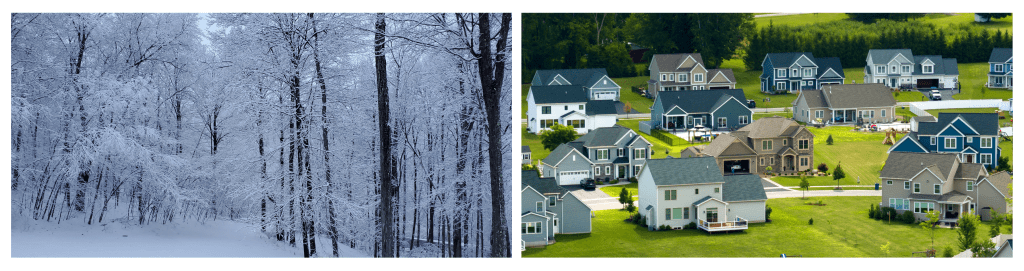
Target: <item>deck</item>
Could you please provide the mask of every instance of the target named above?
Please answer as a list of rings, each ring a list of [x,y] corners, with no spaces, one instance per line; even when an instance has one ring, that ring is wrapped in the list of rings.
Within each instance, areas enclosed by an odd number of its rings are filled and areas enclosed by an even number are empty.
[[[735,221],[711,222],[706,221],[702,219],[699,219],[698,228],[706,231],[710,233],[715,232],[727,231],[746,230],[748,227],[748,223],[744,218],[737,217]]]

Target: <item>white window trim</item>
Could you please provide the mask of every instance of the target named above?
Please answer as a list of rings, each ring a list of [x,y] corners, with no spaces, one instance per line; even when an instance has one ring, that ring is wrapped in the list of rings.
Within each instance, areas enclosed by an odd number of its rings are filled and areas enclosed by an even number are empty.
[[[787,90],[787,87],[789,85],[784,82],[777,82],[776,85],[777,90]]]
[[[606,174],[610,174],[612,173],[611,168],[610,166],[605,166],[605,170]]]
[[[941,194],[941,185],[939,184],[935,184],[933,187],[933,194]]]
[[[804,68],[803,71],[803,77],[811,77],[813,76],[811,68]]]
[[[540,210],[537,210],[535,209],[536,212],[542,212],[544,211],[544,207],[543,206],[545,205],[543,201],[537,201],[536,203],[539,208],[540,206]]]
[[[693,74],[693,82],[703,82],[703,74],[697,73],[695,74]]]
[[[906,190],[910,190],[911,188],[910,181],[905,181],[904,184],[904,189]]]
[[[681,80],[678,82],[688,82],[689,77],[688,74],[684,73],[681,73],[677,78]]]
[[[886,185],[892,185],[893,183],[893,181],[891,180],[886,180]]]
[[[787,69],[776,69],[776,77],[783,77],[781,78],[787,77],[786,70]]]
[[[601,175],[601,168],[600,166],[596,166],[594,172],[595,170],[595,175]]]
[[[973,137],[969,136],[965,136],[966,140],[965,139],[966,143],[972,143],[973,141]]]
[[[726,117],[719,117],[718,120],[718,126],[719,128],[723,127],[727,127],[728,126],[727,122],[728,122]]]
[[[886,111],[887,110],[883,109],[881,111],[881,117],[886,117]]]
[[[523,226],[527,229],[527,232],[522,234],[540,234],[542,233],[542,229],[540,226],[541,222],[522,222]],[[534,232],[530,232],[529,230],[531,227],[531,225],[534,230]]]
[[[551,114],[551,106],[541,106],[541,115]],[[546,111],[549,113],[544,113],[545,109],[547,109]]]
[[[914,192],[912,193],[920,193],[921,190],[920,185],[919,183],[914,183],[913,186],[913,190]]]
[[[661,74],[661,81],[667,81],[667,74]]]
[[[598,159],[599,160],[609,160],[609,150],[607,149],[597,149],[596,152]],[[603,158],[602,156],[602,152],[604,153]]]
[[[902,73],[911,73],[911,66],[909,65],[902,65]]]
[[[934,69],[933,65],[923,65],[922,68],[922,73],[925,74],[930,74],[934,73]]]
[[[965,186],[966,191],[972,191],[974,190],[974,186],[972,181],[967,181],[966,184],[966,188]]]
[[[994,139],[990,137],[981,137],[981,148],[992,148],[993,146]],[[985,143],[987,142],[988,144]]]
[[[878,65],[880,66],[876,66],[876,73],[883,74],[885,73],[885,69],[884,65]]]
[[[617,156],[621,157],[624,156],[625,152],[624,154],[624,149],[622,148],[618,148],[617,151]]]
[[[991,165],[992,163],[992,154],[984,154],[984,153],[979,155],[979,162],[982,162],[982,164]],[[987,159],[987,163],[986,161]]]
[[[749,116],[743,115],[741,116],[739,116],[739,124],[748,124],[749,122]]]
[[[815,113],[815,118],[823,118],[824,116],[824,110],[816,110]]]
[[[956,147],[956,138],[954,137],[944,137],[944,146],[942,146],[946,149],[955,149]],[[950,147],[950,143],[952,142],[952,147]]]
[[[995,72],[1003,72],[1003,65],[1001,64],[995,64]]]
[[[674,81],[674,78],[675,74],[670,73],[669,76],[668,81]]]

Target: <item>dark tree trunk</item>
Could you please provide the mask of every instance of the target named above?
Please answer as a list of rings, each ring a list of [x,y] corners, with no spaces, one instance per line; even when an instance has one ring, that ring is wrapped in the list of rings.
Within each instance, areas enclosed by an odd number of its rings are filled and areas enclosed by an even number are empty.
[[[376,70],[376,80],[378,100],[378,115],[379,135],[381,143],[380,154],[380,190],[381,196],[379,210],[381,218],[379,226],[381,230],[381,257],[395,257],[395,233],[393,199],[395,190],[392,183],[392,173],[393,169],[392,160],[392,153],[391,131],[389,123],[389,95],[388,90],[386,60],[384,54],[386,24],[384,14],[378,12],[375,26],[376,30],[374,42],[374,47]]]
[[[491,244],[491,257],[511,257],[510,242],[505,214],[504,186],[502,161],[502,135],[504,131],[500,115],[500,108],[507,105],[500,104],[500,99],[506,61],[505,51],[511,17],[509,13],[502,14],[501,27],[497,36],[496,47],[496,53],[493,60],[490,46],[492,39],[490,31],[490,15],[482,12],[479,16],[480,31],[479,42],[480,46],[479,71],[485,106],[488,110],[484,110],[487,118],[488,151],[490,160],[490,172],[491,178],[490,187],[492,199]]]

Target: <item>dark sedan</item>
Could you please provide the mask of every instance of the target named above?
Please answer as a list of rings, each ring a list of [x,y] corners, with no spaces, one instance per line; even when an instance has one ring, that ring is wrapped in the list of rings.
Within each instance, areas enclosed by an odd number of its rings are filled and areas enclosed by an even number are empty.
[[[594,180],[592,179],[585,179],[580,182],[580,186],[585,190],[592,190],[596,189],[596,185]]]

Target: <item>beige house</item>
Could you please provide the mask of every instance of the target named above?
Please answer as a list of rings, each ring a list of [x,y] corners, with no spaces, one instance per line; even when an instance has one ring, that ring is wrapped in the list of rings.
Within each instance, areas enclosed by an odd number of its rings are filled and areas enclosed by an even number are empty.
[[[934,210],[940,212],[940,223],[952,225],[965,213],[972,212],[980,214],[984,220],[990,220],[989,209],[1003,214],[1010,210],[1006,200],[1009,191],[1007,187],[1012,181],[1012,176],[1003,171],[990,176],[981,164],[973,163],[963,163],[956,153],[929,153],[891,152],[880,174],[882,195],[881,207],[891,207],[902,212],[913,212],[915,217],[924,220],[928,211]]]
[[[823,85],[822,89],[801,91],[793,104],[794,119],[802,122],[816,124],[820,123],[829,124],[882,123],[889,123],[896,120],[894,113],[896,102],[889,88],[881,84],[844,84],[842,85]]]
[[[771,167],[771,172],[782,173],[792,173],[812,169],[814,165],[813,154],[813,135],[805,127],[788,118],[774,116],[760,119],[736,131],[720,135],[702,150],[695,148],[684,149],[681,154],[685,157],[713,156],[725,174],[746,173],[763,173],[768,172],[767,168]]]

